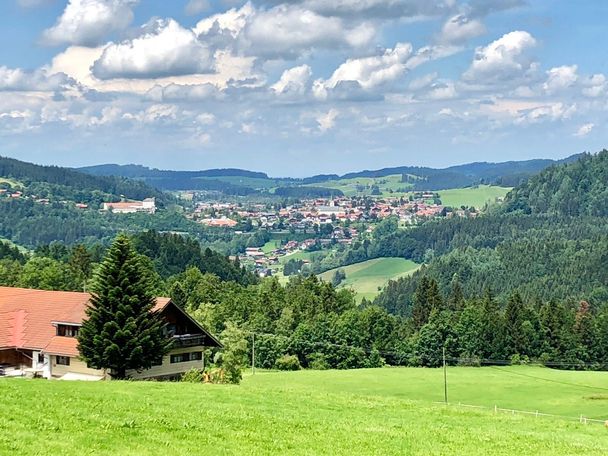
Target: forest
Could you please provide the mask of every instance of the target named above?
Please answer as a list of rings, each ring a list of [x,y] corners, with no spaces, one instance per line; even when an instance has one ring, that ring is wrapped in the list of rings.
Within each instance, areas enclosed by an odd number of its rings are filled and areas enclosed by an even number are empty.
[[[397,229],[397,220],[387,219],[378,225],[370,241],[356,243],[332,259],[332,266],[336,267],[379,257],[404,257],[426,265],[412,276],[391,283],[376,300],[376,304],[399,314],[409,314],[412,304],[412,296],[420,280],[426,276],[436,279],[441,290],[445,293],[454,274],[458,274],[466,296],[477,296],[489,288],[501,299],[506,299],[513,290],[527,298],[588,300],[594,307],[608,300],[608,225],[605,220],[608,215],[608,150],[594,155],[586,154],[574,163],[558,165],[544,171],[508,194],[503,205],[492,208],[484,215],[474,218],[433,221],[407,229]]]

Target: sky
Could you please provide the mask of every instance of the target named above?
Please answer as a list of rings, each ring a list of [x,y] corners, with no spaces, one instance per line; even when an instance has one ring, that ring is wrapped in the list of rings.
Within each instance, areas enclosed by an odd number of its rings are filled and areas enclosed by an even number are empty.
[[[36,163],[75,167],[105,163],[135,163],[163,169],[200,169],[233,167],[295,177],[406,165],[442,167],[476,161],[495,162],[536,158],[561,158],[584,151],[596,152],[606,146],[608,134],[608,57],[605,41],[608,1],[596,0],[247,0],[2,0],[0,10],[0,154]]]

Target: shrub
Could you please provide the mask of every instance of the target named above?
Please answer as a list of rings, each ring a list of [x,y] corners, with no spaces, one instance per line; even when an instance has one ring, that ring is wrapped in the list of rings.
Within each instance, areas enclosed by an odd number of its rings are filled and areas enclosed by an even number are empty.
[[[192,368],[186,372],[182,375],[181,380],[182,382],[199,383],[204,381],[205,372],[201,369]]]
[[[377,349],[373,349],[370,354],[367,361],[366,366],[366,367],[373,368],[383,367],[385,365],[385,361],[381,356],[378,350]]]
[[[298,357],[294,355],[283,355],[276,360],[275,364],[275,368],[279,370],[286,371],[296,371],[301,369],[301,366]]]
[[[513,365],[525,365],[530,363],[529,357],[526,355],[524,355],[515,354],[510,357],[510,364]]]
[[[316,352],[311,354],[307,358],[309,368],[316,370],[326,370],[330,368],[329,362],[324,354]]]

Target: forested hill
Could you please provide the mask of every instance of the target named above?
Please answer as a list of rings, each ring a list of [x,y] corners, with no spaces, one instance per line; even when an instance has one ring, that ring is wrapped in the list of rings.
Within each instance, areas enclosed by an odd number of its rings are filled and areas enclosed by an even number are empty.
[[[302,179],[294,178],[271,178],[266,173],[235,169],[213,169],[198,171],[177,171],[153,169],[138,165],[124,165],[108,164],[81,168],[78,170],[94,175],[103,176],[119,176],[139,179],[158,188],[169,190],[203,190],[219,192],[231,195],[247,195],[259,192],[266,192],[274,188],[291,188],[309,185],[324,188],[324,183],[361,178],[381,178],[393,175],[402,175],[403,182],[413,190],[441,190],[465,187],[481,184],[488,184],[511,187],[521,184],[529,177],[554,164],[569,163],[576,160],[578,156],[574,155],[562,160],[539,159],[498,163],[480,162],[454,166],[441,169],[413,166],[404,166],[363,171],[350,173],[340,176],[336,174],[322,174]]]
[[[344,254],[344,259],[355,258],[359,261],[370,258],[399,256],[426,263],[424,267],[410,277],[390,283],[376,300],[377,304],[394,312],[407,315],[411,310],[413,293],[424,276],[435,279],[444,293],[448,292],[454,276],[458,277],[467,296],[479,296],[488,288],[504,299],[516,290],[527,299],[587,300],[594,306],[599,306],[608,301],[608,235],[607,186],[608,152],[603,151],[594,155],[584,155],[575,163],[555,166],[512,191],[503,207],[474,219],[453,219],[428,223],[406,230],[390,230],[367,244],[356,244]]]
[[[608,151],[604,150],[595,155],[585,154],[578,160],[573,163],[550,167],[515,189],[507,196],[504,207],[505,212],[514,212],[521,211],[526,214],[545,214],[571,216],[608,216]]]
[[[162,192],[140,181],[114,176],[95,176],[71,169],[54,166],[42,166],[5,157],[0,157],[0,178],[10,179],[26,187],[29,192],[41,198],[55,196],[62,199],[73,200],[84,203],[94,202],[98,204],[100,200],[109,197],[117,201],[122,196],[126,198],[139,200],[154,196],[161,205],[167,197]]]

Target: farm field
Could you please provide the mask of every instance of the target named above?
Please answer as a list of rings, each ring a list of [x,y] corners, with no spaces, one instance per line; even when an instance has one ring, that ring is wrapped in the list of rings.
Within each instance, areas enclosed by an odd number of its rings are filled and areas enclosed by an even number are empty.
[[[608,433],[603,426],[553,418],[497,414],[488,411],[433,404],[443,396],[441,369],[386,368],[350,371],[258,372],[255,376],[247,375],[240,386],[229,386],[152,382],[68,382],[36,380],[0,380],[0,454],[31,454],[94,455],[269,454],[323,454],[340,455],[363,454],[402,455],[455,454],[530,455],[599,455],[608,453]],[[535,380],[522,374],[589,385],[606,385],[606,374],[551,371],[534,367],[505,367],[514,375],[499,375],[491,368],[449,368],[448,375],[454,395],[491,403],[498,397],[515,406],[529,408],[542,402],[566,413],[587,406],[605,414],[600,400],[596,406],[584,399],[594,391],[577,389],[560,383]],[[480,385],[493,385],[488,391]]]
[[[402,190],[408,190],[411,186],[411,184],[401,182],[402,176],[399,174],[375,178],[362,177],[347,179],[331,180],[313,184],[309,184],[309,186],[316,186],[341,190],[345,196],[371,195],[371,185],[377,185],[382,194],[377,196],[399,196],[407,194]]]
[[[512,188],[484,185],[480,185],[475,187],[450,189],[438,191],[441,201],[444,206],[459,207],[463,205],[467,207],[473,206],[478,209],[482,208],[487,202],[494,202],[498,198],[503,198]]]
[[[413,261],[400,258],[379,258],[339,268],[345,272],[346,278],[340,285],[340,287],[350,287],[357,293],[358,299],[373,299],[379,292],[379,288],[383,287],[390,281],[409,274],[418,269],[419,265]],[[337,269],[333,269],[320,274],[319,277],[327,281],[331,281]]]

